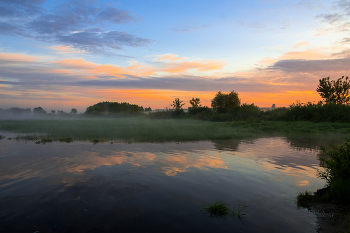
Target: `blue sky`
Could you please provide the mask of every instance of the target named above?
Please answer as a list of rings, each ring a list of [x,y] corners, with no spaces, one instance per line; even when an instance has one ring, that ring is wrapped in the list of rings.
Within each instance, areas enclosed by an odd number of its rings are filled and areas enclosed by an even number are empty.
[[[83,112],[89,105],[102,101],[124,101],[154,108],[163,108],[168,106],[176,96],[187,103],[191,97],[199,97],[207,107],[217,91],[228,92],[234,90],[239,93],[243,103],[254,103],[260,106],[287,106],[298,100],[303,102],[321,100],[315,90],[319,79],[330,75],[333,80],[349,74],[350,48],[350,1],[345,0],[335,1],[282,1],[274,0],[240,1],[150,1],[134,0],[113,2],[92,0],[68,1],[50,0],[0,0],[0,108],[19,107],[39,107],[68,110],[73,107]]]

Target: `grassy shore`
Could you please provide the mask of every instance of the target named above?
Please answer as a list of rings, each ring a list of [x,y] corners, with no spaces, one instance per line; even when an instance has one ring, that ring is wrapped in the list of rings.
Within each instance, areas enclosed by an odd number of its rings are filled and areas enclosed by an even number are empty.
[[[58,140],[64,138],[71,138],[75,140],[115,140],[127,142],[152,142],[185,141],[213,140],[251,138],[266,136],[306,135],[335,134],[345,137],[349,135],[350,131],[350,123],[317,123],[297,121],[273,121],[251,122],[238,121],[226,122],[216,122],[188,119],[158,119],[136,118],[108,118],[88,119],[63,120],[0,120],[0,131],[19,133],[27,135],[37,136],[40,138],[50,138],[54,140]]]

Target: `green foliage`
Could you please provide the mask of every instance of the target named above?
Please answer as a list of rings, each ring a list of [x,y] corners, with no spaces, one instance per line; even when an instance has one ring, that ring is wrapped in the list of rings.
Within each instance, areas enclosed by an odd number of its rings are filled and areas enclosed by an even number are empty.
[[[241,102],[238,96],[238,93],[233,91],[228,94],[225,94],[220,91],[215,95],[215,96],[211,104],[212,108],[216,110],[219,113],[226,113],[239,106]]]
[[[163,119],[135,118],[72,118],[72,120],[59,119],[37,120],[0,120],[0,131],[4,131],[28,135],[28,138],[21,136],[25,140],[33,138],[32,140],[39,140],[43,137],[49,137],[56,141],[61,138],[70,137],[76,140],[87,140],[100,139],[139,142],[158,142],[181,141],[215,140],[234,139],[239,139],[265,136],[283,136],[294,135],[298,137],[303,136],[313,135],[314,138],[319,136],[326,135],[327,138],[333,135],[343,138],[343,133],[345,129],[350,130],[350,124],[342,123],[331,123],[327,122],[323,123],[303,122],[298,121],[292,122],[280,121],[266,121],[256,122],[247,120],[247,121],[214,122],[208,121],[189,119],[182,119],[182,116],[177,119]],[[169,111],[164,114],[173,114],[173,111]],[[65,139],[60,140],[65,142]]]
[[[315,200],[315,196],[310,192],[309,191],[305,191],[305,192],[298,193],[296,198],[297,200],[297,205],[301,207],[307,207],[309,204],[310,203],[314,201]]]
[[[204,209],[206,211],[210,214],[211,217],[222,218],[223,218],[227,217],[229,213],[229,209],[226,204],[220,201],[219,201],[212,204],[207,205]]]
[[[270,120],[277,121],[286,120],[287,117],[286,116],[290,111],[290,109],[288,108],[282,107],[284,108],[278,108],[262,112],[261,111],[261,115],[260,119],[263,120]]]
[[[337,180],[344,180],[342,181],[350,180],[350,139],[346,138],[345,142],[341,145],[330,145],[332,150],[328,150],[322,146],[321,150],[326,156],[321,155],[320,153],[319,158],[323,165],[324,171],[318,170],[318,176],[323,179],[324,179],[330,184]]]
[[[350,202],[350,143],[350,139],[346,138],[345,142],[341,145],[330,145],[332,149],[328,150],[323,147],[321,149],[324,155],[320,154],[319,158],[322,164],[323,170],[318,170],[318,176],[323,179],[325,179],[330,187],[330,193],[332,198],[338,201],[343,202]]]
[[[146,107],[144,111],[152,111],[151,107],[148,107],[147,109]]]
[[[176,117],[175,112],[167,109],[162,111],[157,111],[149,113],[147,116],[148,118],[155,119],[170,119]]]
[[[131,114],[136,115],[144,110],[142,106],[139,106],[135,104],[130,104],[125,102],[121,103],[115,102],[102,102],[95,104],[96,105],[89,106],[85,112],[85,114],[89,115],[102,116],[108,116],[106,115],[114,116],[117,114]]]
[[[197,118],[205,117],[210,113],[211,113],[211,109],[209,109],[209,108],[205,106],[206,107],[191,107],[188,109],[188,113],[191,115],[197,115],[199,114],[202,115]],[[207,118],[203,118],[201,119],[205,119]]]
[[[73,142],[73,138],[71,137],[60,137],[59,140],[60,142],[64,142],[68,143]]]
[[[285,108],[280,108],[263,112],[261,113],[260,118],[263,120],[276,120],[299,121],[326,122],[350,122],[350,106],[345,105],[341,104],[331,103],[324,104],[320,102],[316,104],[310,103],[305,104],[303,103],[297,102],[292,104],[289,109]]]
[[[346,203],[350,203],[350,179],[346,180],[340,179],[338,179],[333,181],[330,184],[330,194],[333,199],[339,202]]]
[[[319,80],[319,84],[316,90],[324,100],[328,103],[344,104],[349,102],[350,101],[350,97],[349,93],[350,89],[350,82],[348,77],[341,76],[343,77],[339,78],[336,82],[335,80],[329,81],[330,77],[323,78]]]
[[[261,111],[258,107],[253,104],[242,104],[238,109],[237,107],[235,112],[234,112],[236,121],[237,120],[246,120],[251,119],[249,120],[256,119],[261,116]]]
[[[41,142],[44,143],[49,143],[53,142],[53,139],[51,138],[47,138],[45,137],[41,139]]]

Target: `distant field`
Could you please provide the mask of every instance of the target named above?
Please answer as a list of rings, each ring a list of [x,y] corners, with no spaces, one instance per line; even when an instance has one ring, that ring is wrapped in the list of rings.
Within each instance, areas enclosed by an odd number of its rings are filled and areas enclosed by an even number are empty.
[[[69,137],[75,140],[91,140],[102,141],[113,140],[127,142],[157,142],[180,141],[217,140],[240,138],[251,138],[265,136],[306,135],[320,135],[331,134],[345,137],[350,134],[350,124],[346,123],[317,123],[297,121],[293,122],[279,121],[264,121],[256,123],[242,122],[212,122],[199,120],[185,119],[158,119],[136,118],[100,118],[96,119],[53,120],[0,120],[0,131],[19,133],[27,135],[35,135],[41,138],[50,138],[54,140],[58,140],[64,137]]]

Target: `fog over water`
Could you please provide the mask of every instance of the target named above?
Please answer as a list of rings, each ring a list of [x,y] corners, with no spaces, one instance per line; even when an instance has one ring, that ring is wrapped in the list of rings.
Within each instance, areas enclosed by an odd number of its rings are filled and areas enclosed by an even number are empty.
[[[319,167],[319,161],[316,156],[319,151],[319,145],[311,139],[302,140],[290,138],[262,138],[251,140],[224,140],[183,143],[102,143],[94,144],[89,142],[57,143],[36,144],[32,141],[15,140],[15,134],[1,133],[6,136],[0,142],[0,232],[27,232],[27,230],[45,232],[64,232],[68,230],[88,232],[113,232],[117,231],[148,232],[166,231],[171,232],[187,231],[198,232],[233,232],[313,232],[317,225],[317,217],[312,213],[304,209],[298,209],[295,202],[297,192],[308,190],[313,191],[324,186],[324,181],[316,177],[316,171]],[[207,205],[218,200],[227,203],[231,210],[241,205],[245,217],[241,219],[230,217],[219,219],[211,217],[202,209]]]

